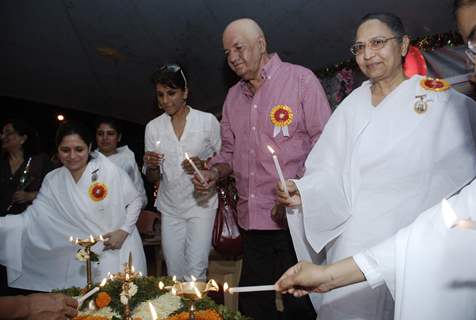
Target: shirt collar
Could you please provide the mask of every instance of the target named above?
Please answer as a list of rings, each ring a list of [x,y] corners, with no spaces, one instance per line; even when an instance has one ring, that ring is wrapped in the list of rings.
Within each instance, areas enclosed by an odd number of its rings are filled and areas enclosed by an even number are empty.
[[[270,79],[275,75],[277,70],[282,62],[277,53],[272,53],[270,56],[270,60],[264,65],[260,72],[262,79],[266,80]],[[240,80],[240,86],[242,90],[242,93],[248,97],[253,97],[254,95],[249,86],[248,82],[244,80]]]

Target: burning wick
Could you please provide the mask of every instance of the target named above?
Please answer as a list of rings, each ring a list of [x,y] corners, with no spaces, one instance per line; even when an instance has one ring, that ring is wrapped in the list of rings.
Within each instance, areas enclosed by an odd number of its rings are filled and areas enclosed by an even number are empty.
[[[197,278],[192,275],[191,276],[192,282],[196,282],[197,280]]]
[[[162,290],[163,290],[165,286],[163,282],[161,280],[158,285],[159,289]]]
[[[281,184],[283,188],[284,192],[288,193],[288,191],[284,178],[279,162],[274,150],[270,145],[267,145],[268,150],[271,152],[272,156],[275,166]]]
[[[175,275],[172,277],[173,282],[176,283],[176,279],[177,279]]]
[[[195,164],[189,156],[187,152],[184,153],[185,157],[193,168],[196,173],[199,177],[202,182],[205,186],[207,185],[206,181],[204,177],[200,171],[196,166]]]
[[[223,285],[223,291],[226,292],[229,288],[228,284],[226,281]]]

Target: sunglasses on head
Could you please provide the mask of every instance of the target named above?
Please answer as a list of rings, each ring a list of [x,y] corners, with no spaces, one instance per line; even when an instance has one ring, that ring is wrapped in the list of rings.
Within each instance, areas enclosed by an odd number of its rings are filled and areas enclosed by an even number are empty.
[[[162,72],[174,72],[172,73],[180,72],[184,81],[185,87],[186,90],[188,87],[187,81],[182,69],[179,65],[175,64],[166,64],[159,68],[159,71]]]

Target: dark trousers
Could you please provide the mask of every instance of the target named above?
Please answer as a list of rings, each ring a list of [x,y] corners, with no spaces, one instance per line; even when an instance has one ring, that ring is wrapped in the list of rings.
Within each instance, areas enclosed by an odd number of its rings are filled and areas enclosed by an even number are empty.
[[[296,258],[289,231],[285,230],[250,230],[252,231],[241,230],[244,254],[243,255],[243,265],[240,283],[240,286],[267,285],[274,284],[287,269],[296,263]],[[290,295],[283,295],[284,312],[278,312],[276,309],[275,298],[275,292],[269,291],[265,292],[240,293],[239,300],[239,308],[241,313],[251,317],[256,320],[285,319],[303,319],[316,320],[316,314],[308,297],[296,298]]]

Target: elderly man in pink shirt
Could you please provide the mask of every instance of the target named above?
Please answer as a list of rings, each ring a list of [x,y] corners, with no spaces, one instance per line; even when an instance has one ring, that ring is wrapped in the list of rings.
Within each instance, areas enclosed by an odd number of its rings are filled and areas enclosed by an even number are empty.
[[[241,228],[244,250],[243,268],[240,285],[258,285],[274,283],[285,270],[296,262],[296,258],[290,235],[284,223],[272,218],[272,213],[283,212],[284,208],[278,208],[275,201],[275,188],[278,178],[271,154],[267,147],[271,146],[278,156],[285,178],[297,178],[303,176],[306,157],[319,137],[331,113],[327,99],[320,82],[310,70],[300,66],[282,62],[276,53],[268,54],[264,35],[257,23],[250,19],[239,19],[229,24],[223,34],[223,46],[228,65],[242,79],[230,89],[225,100],[221,125],[222,146],[220,151],[209,163],[209,170],[203,172],[209,187],[214,186],[217,180],[231,174],[235,176],[239,195],[238,210],[238,221]],[[258,293],[240,294],[240,308],[241,312],[256,319],[315,319],[315,314],[309,300],[297,300],[288,296],[284,298],[284,313],[277,313],[275,305],[274,293]],[[194,182],[197,190],[202,190],[206,188],[196,176]]]

